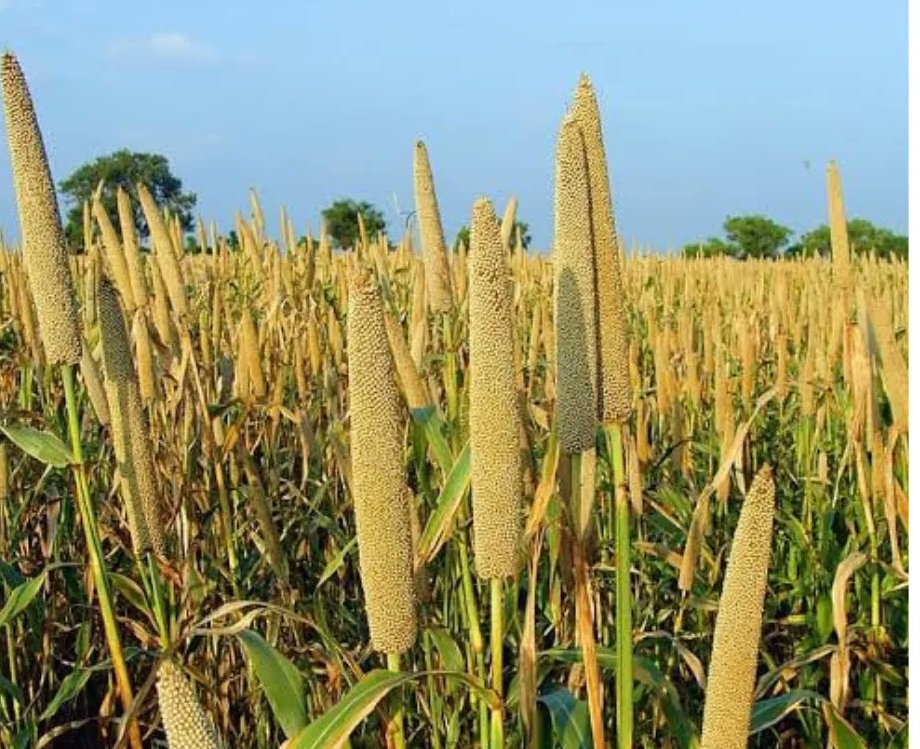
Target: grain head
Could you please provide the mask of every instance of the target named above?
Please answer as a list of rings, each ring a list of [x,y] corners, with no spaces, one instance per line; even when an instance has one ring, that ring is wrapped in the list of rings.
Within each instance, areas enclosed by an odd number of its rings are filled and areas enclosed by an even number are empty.
[[[749,724],[771,544],[775,491],[771,468],[766,466],[758,472],[746,496],[732,543],[717,618],[705,702],[701,743],[702,749],[744,749],[748,744]]]
[[[428,300],[431,310],[437,312],[448,312],[452,306],[450,274],[447,252],[427,149],[423,141],[419,140],[415,143],[414,156],[414,184],[416,208],[419,224],[425,268],[426,283],[428,288]]]
[[[477,571],[481,578],[502,578],[511,576],[517,571],[518,549],[521,538],[521,478],[523,468],[519,443],[521,424],[514,361],[514,324],[512,304],[512,285],[507,253],[502,244],[498,221],[488,199],[480,198],[474,205],[471,225],[469,267],[469,297],[470,319],[469,342],[471,475],[474,533],[474,553]]]
[[[376,651],[401,654],[414,643],[417,631],[409,489],[406,484],[403,461],[403,422],[395,369],[388,344],[383,308],[379,292],[369,271],[357,270],[352,274],[347,321],[349,368],[349,402],[351,417],[351,463],[361,577],[372,643]]]
[[[72,276],[54,188],[43,142],[30,93],[17,59],[10,52],[4,52],[0,58],[0,87],[2,91],[10,157],[22,235],[24,260],[36,307],[40,333],[49,362],[53,364],[78,364],[81,358],[80,322]]]
[[[577,453],[594,446],[597,422],[596,365],[596,343],[597,339],[594,297],[595,279],[587,169],[583,138],[575,118],[569,115],[563,120],[557,144],[556,161],[553,262],[555,272],[556,374],[556,421],[560,444],[567,453]]]

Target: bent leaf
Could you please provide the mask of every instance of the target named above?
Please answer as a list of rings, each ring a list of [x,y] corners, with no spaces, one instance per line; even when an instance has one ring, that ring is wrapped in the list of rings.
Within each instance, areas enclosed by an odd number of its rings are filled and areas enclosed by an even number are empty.
[[[288,738],[294,736],[308,724],[305,707],[301,674],[291,662],[270,645],[258,634],[250,629],[237,635],[254,665],[256,674],[262,686],[274,714]]]

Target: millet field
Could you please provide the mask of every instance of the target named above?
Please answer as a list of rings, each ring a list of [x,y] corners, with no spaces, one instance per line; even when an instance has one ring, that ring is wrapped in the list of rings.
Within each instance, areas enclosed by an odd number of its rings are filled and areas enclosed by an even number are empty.
[[[665,256],[628,251],[618,236],[597,99],[587,76],[577,81],[552,152],[533,156],[555,162],[553,240],[549,254],[526,252],[515,228],[516,202],[497,207],[484,196],[471,205],[469,243],[447,247],[436,195],[437,155],[420,142],[399,145],[414,176],[416,226],[397,238],[361,231],[353,249],[335,250],[325,230],[301,236],[284,210],[273,237],[255,192],[232,228],[199,222],[192,254],[179,222],[143,184],[119,186],[114,213],[97,197],[85,203],[81,252],[65,238],[36,112],[17,58],[4,52],[0,72],[5,124],[22,241],[0,246],[0,747],[332,748],[337,747],[742,749],[746,747],[899,747],[907,745],[908,475],[907,261],[850,251],[840,173],[831,162],[825,183],[833,257],[765,260]],[[140,237],[132,215],[139,205],[151,236]]]

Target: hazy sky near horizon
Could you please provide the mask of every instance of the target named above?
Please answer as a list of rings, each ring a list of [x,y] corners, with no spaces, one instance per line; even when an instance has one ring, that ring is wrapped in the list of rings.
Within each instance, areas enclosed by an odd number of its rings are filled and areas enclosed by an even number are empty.
[[[811,0],[663,2],[434,2],[360,3],[303,1],[134,3],[84,0],[0,0],[0,45],[17,53],[30,85],[57,182],[82,163],[119,148],[163,153],[198,200],[198,211],[227,231],[236,208],[247,210],[247,188],[257,188],[274,235],[279,207],[286,204],[300,233],[318,226],[320,210],[339,196],[367,200],[384,210],[392,237],[399,234],[399,211],[412,210],[412,145],[419,136],[428,144],[446,233],[450,239],[468,219],[474,198],[486,193],[500,211],[512,193],[519,197],[519,216],[530,224],[535,247],[548,247],[552,234],[553,161],[557,129],[581,71],[589,72],[599,96],[619,230],[624,237],[662,250],[715,234],[728,214],[763,213],[801,232],[826,221],[824,186],[826,162],[835,157],[842,171],[847,213],[906,233],[908,220],[908,52],[906,1]],[[10,237],[19,235],[6,147],[0,148],[0,225]]]

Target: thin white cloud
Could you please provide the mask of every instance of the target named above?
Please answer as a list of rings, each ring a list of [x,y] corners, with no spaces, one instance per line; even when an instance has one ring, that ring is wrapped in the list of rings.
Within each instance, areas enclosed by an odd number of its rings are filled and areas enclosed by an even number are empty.
[[[175,62],[204,62],[216,60],[218,56],[217,50],[210,45],[181,32],[157,32],[144,37],[126,37],[115,40],[109,47],[109,52],[117,57],[124,58],[136,57]]]

